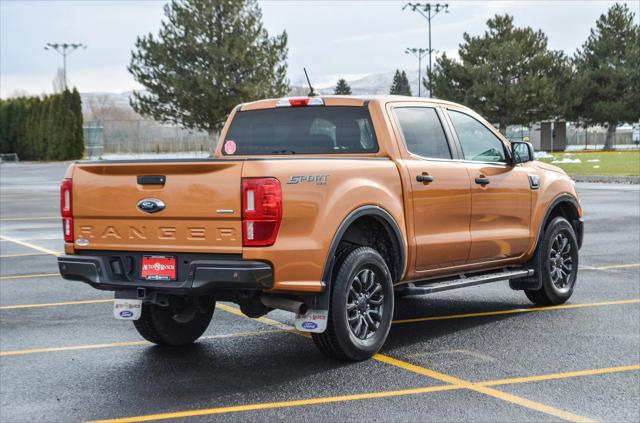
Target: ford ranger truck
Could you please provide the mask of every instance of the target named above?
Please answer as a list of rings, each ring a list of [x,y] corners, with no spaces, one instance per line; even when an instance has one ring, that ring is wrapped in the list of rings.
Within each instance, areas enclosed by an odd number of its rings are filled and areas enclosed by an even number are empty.
[[[553,305],[568,301],[575,287],[583,232],[582,209],[572,180],[561,169],[535,160],[532,144],[508,141],[490,124],[467,107],[445,101],[406,97],[327,96],[261,100],[237,106],[229,115],[211,159],[80,161],[70,165],[61,186],[61,210],[66,254],[58,258],[60,274],[66,279],[84,282],[95,288],[115,292],[114,317],[131,320],[142,337],[155,344],[177,346],[195,342],[208,327],[217,301],[234,302],[246,316],[255,318],[276,309],[294,312],[296,329],[309,332],[318,348],[329,357],[353,361],[368,359],[380,349],[388,335],[396,305],[403,307],[400,298],[507,280],[511,289],[520,290],[536,305]]]

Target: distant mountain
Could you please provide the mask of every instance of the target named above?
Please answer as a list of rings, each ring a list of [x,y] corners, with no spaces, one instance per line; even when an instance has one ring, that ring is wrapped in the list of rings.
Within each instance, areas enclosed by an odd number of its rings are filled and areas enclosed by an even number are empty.
[[[362,78],[354,80],[346,80],[351,87],[353,94],[358,95],[388,94],[392,83],[395,72],[395,69],[393,71],[371,74]],[[418,71],[406,71],[407,73],[413,96],[417,96],[418,92]],[[319,89],[321,94],[332,94],[335,87],[327,87]],[[422,93],[425,96],[425,90],[423,86]]]
[[[91,112],[91,106],[110,107],[133,113],[133,109],[130,106],[129,101],[132,91],[119,93],[101,92],[93,92],[81,93],[84,114],[87,115]],[[370,74],[359,79],[347,80],[352,89],[353,94],[360,95],[388,94],[391,86],[395,70],[387,72]],[[414,71],[406,71],[411,86],[412,94],[417,97],[418,89],[418,73],[415,69]],[[305,95],[308,91],[307,87],[292,87],[292,91],[297,95]],[[334,86],[325,87],[317,89],[322,94],[333,94]],[[421,94],[425,95],[424,87]]]

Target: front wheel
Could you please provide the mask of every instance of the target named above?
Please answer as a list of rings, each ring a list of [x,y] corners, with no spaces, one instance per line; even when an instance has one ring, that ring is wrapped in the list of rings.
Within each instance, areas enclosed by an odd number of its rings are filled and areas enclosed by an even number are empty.
[[[556,305],[564,303],[571,297],[576,283],[578,268],[578,244],[574,230],[570,223],[563,217],[556,217],[549,224],[545,230],[538,253],[540,262],[539,268],[541,273],[542,285],[541,289],[535,290],[525,290],[526,296],[537,305]]]
[[[143,304],[141,318],[134,321],[134,325],[140,335],[148,341],[159,345],[172,346],[181,346],[191,344],[203,334],[211,321],[215,306],[215,302],[193,297],[172,297],[168,306],[162,306],[155,304]]]
[[[374,355],[383,345],[390,329],[394,307],[394,297],[392,279],[385,261],[377,251],[369,247],[361,247],[350,252],[342,262],[338,264],[337,274],[332,287],[327,328],[324,333],[312,333],[312,338],[319,349],[328,357],[341,360],[358,361],[367,359]]]

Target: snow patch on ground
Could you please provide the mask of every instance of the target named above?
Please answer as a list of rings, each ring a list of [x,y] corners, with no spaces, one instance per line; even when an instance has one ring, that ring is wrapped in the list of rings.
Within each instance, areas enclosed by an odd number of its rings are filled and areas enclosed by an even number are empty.
[[[598,165],[593,166],[594,169],[598,169],[601,167]]]
[[[549,159],[554,157],[554,156],[544,151],[536,151],[535,154],[535,158],[538,159]]]
[[[577,158],[578,159],[573,159],[566,157],[565,157],[560,160],[555,160],[550,163],[555,164],[572,164],[581,163],[581,160]]]
[[[601,161],[598,159],[589,159],[591,160],[587,160],[587,162],[592,163],[596,163]]]

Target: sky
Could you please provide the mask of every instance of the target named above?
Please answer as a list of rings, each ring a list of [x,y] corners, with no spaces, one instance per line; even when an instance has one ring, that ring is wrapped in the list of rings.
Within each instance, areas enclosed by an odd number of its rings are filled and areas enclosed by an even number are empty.
[[[0,0],[0,97],[4,98],[19,93],[40,94],[53,92],[52,83],[58,68],[62,67],[62,57],[43,48],[46,43],[84,43],[88,48],[76,51],[68,57],[68,80],[82,92],[122,92],[141,88],[126,70],[136,38],[150,32],[156,34],[162,21],[165,1],[145,0],[86,0],[62,1]],[[263,12],[263,23],[271,35],[287,30],[289,38],[288,75],[292,84],[303,84],[303,66],[308,70],[315,85],[319,87],[332,85],[342,76],[349,80],[370,74],[402,69],[417,69],[417,59],[404,53],[407,47],[426,47],[428,43],[427,21],[416,12],[401,9],[407,1],[297,1],[267,0],[258,2]],[[441,13],[432,20],[432,49],[454,55],[465,31],[472,35],[480,35],[485,31],[487,19],[498,13],[513,15],[517,26],[527,26],[545,31],[549,39],[549,47],[571,54],[585,41],[599,16],[614,3],[609,1],[448,1],[450,13]],[[636,14],[636,20],[640,19],[640,0],[626,2]]]

